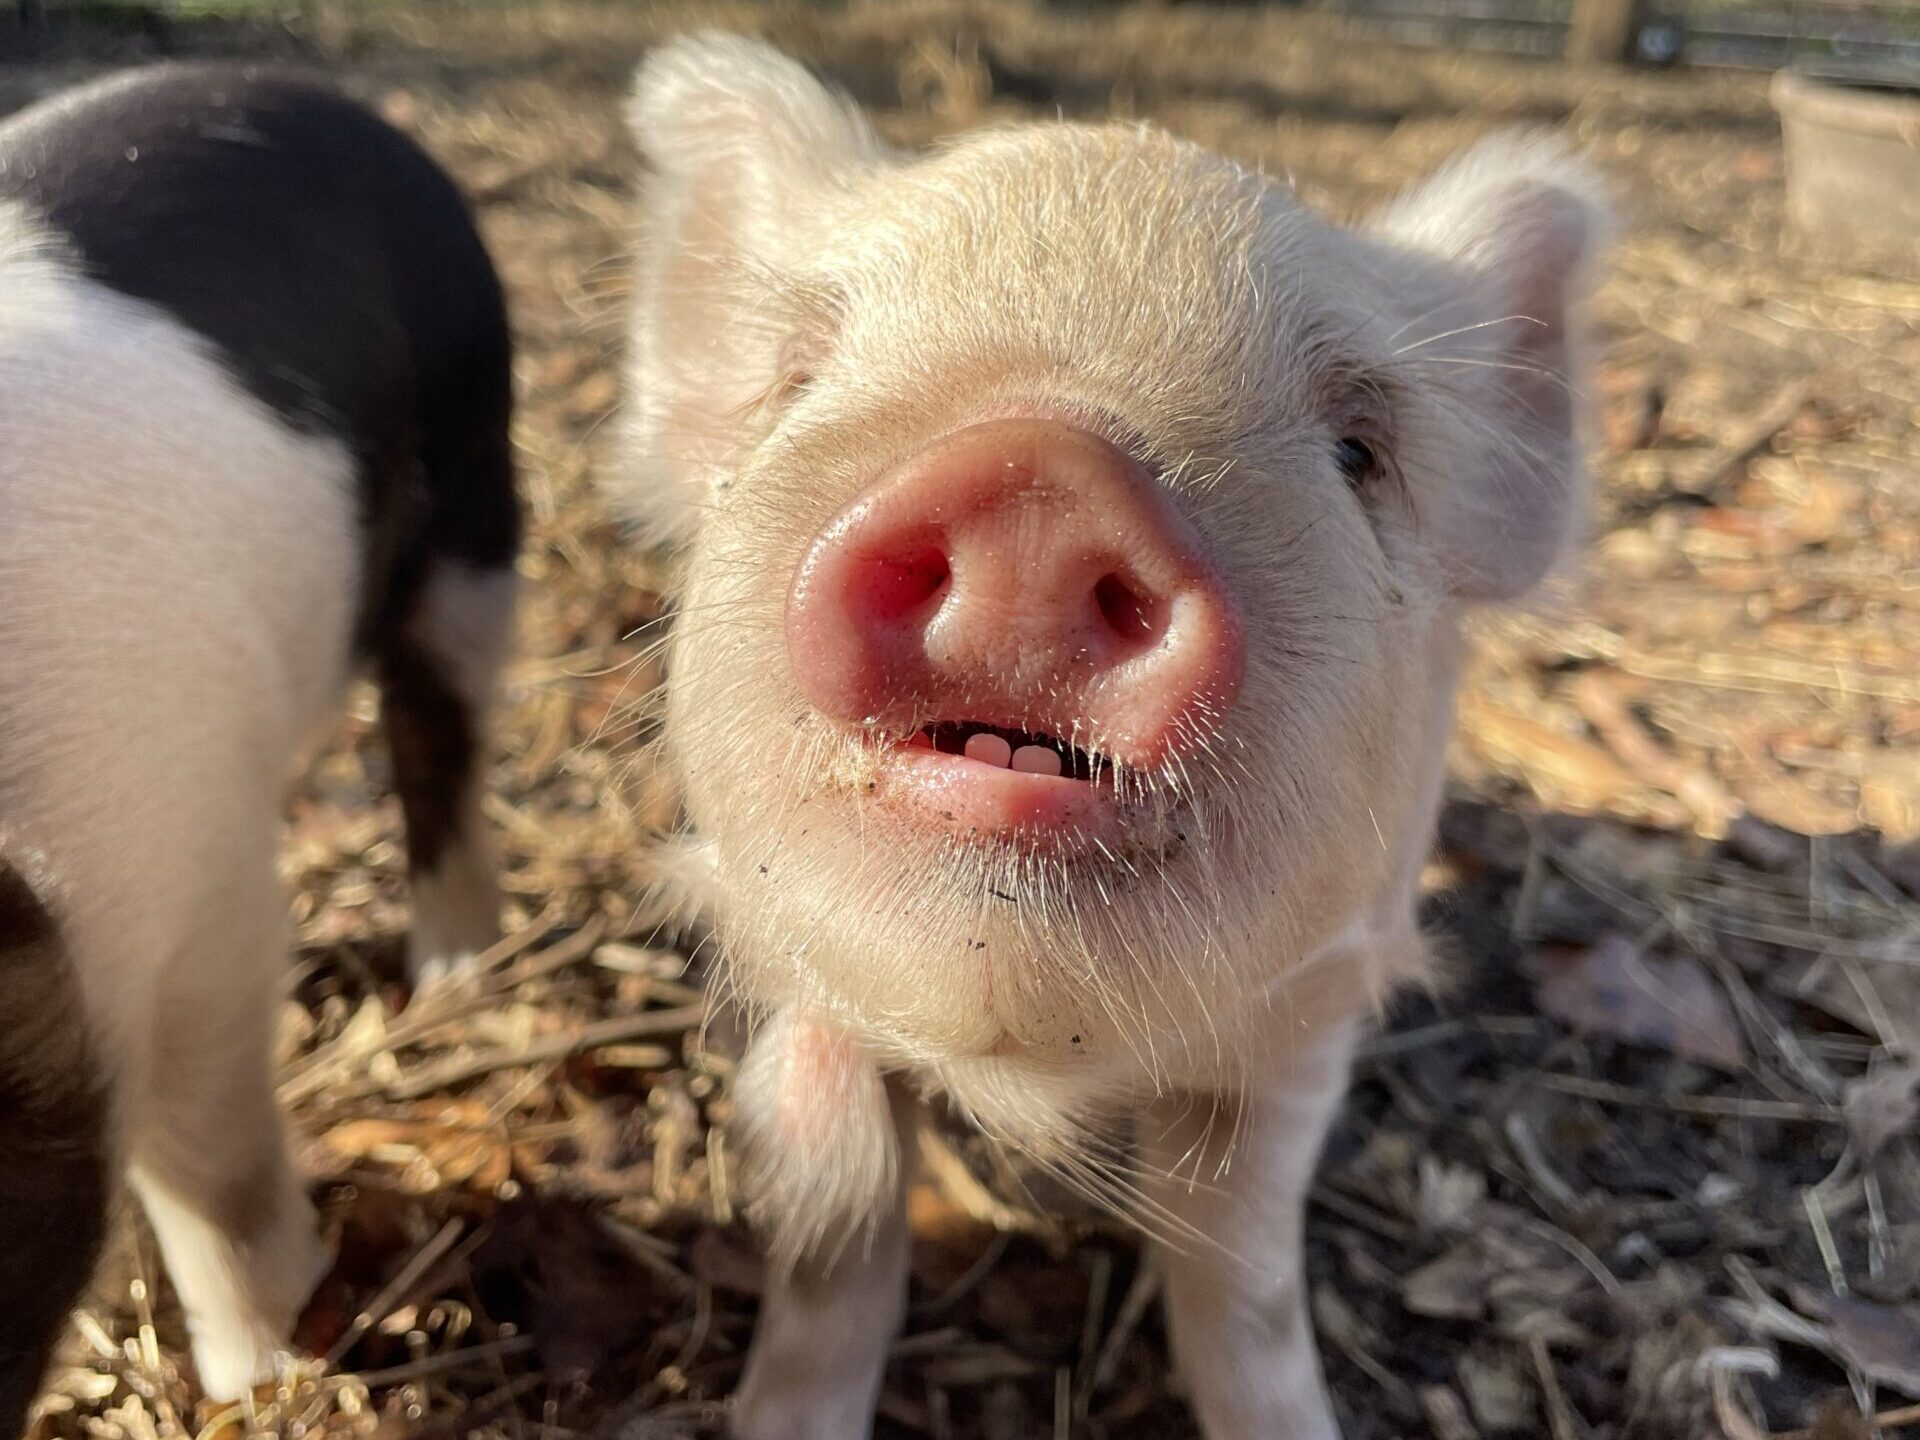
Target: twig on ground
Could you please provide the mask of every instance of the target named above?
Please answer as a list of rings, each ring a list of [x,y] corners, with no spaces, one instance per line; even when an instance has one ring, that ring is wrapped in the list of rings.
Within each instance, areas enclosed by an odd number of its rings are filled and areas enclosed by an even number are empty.
[[[356,1380],[369,1388],[386,1385],[407,1383],[431,1375],[527,1353],[536,1348],[537,1342],[533,1336],[513,1335],[502,1339],[471,1346],[385,1369],[354,1372]]]
[[[1579,1440],[1584,1428],[1577,1421],[1559,1383],[1552,1357],[1544,1340],[1537,1335],[1530,1339],[1528,1348],[1541,1389],[1552,1440]]]
[[[1866,1420],[1870,1430],[1879,1431],[1920,1426],[1920,1404],[1914,1404],[1876,1413]],[[1791,1431],[1773,1432],[1761,1440],[1819,1440],[1827,1432],[1823,1429],[1796,1429]]]
[[[696,1005],[648,1012],[596,1022],[560,1034],[541,1037],[522,1046],[479,1053],[426,1067],[385,1086],[386,1093],[396,1100],[416,1099],[504,1069],[558,1062],[595,1049],[643,1037],[678,1033],[697,1027],[705,1015],[705,1007]]]
[[[1160,1275],[1156,1266],[1149,1262],[1142,1262],[1124,1296],[1092,1368],[1087,1388],[1089,1401],[1111,1381],[1125,1348],[1160,1290]]]
[[[1538,1075],[1538,1083],[1547,1088],[1609,1104],[1657,1109],[1712,1118],[1732,1118],[1845,1125],[1845,1118],[1837,1108],[1806,1103],[1704,1095],[1672,1095],[1651,1093],[1608,1082],[1549,1072]]]
[[[356,1316],[328,1353],[325,1363],[332,1368],[375,1326],[403,1300],[408,1293],[458,1240],[466,1223],[457,1218],[448,1220],[413,1256],[401,1270]]]

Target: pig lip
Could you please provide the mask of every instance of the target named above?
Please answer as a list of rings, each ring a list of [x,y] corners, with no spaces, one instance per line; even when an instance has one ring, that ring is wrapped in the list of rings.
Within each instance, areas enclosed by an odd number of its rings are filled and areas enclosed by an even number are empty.
[[[965,840],[1010,842],[1070,853],[1121,843],[1125,811],[1110,781],[1025,773],[942,752],[928,744],[909,741],[890,744],[881,753],[874,799],[904,811],[918,823]]]

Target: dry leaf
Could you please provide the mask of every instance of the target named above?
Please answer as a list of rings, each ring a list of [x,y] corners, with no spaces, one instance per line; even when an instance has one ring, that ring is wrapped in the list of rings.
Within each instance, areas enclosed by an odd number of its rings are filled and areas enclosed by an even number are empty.
[[[1850,1135],[1863,1158],[1871,1158],[1895,1135],[1911,1132],[1920,1116],[1920,1096],[1915,1093],[1920,1084],[1920,1064],[1910,1060],[1902,1063],[1876,1063],[1865,1076],[1849,1082],[1844,1092],[1844,1111]]]
[[[1781,992],[1817,1008],[1906,1055],[1920,1055],[1920,965],[1915,964],[1908,944],[1890,945],[1886,960],[1840,960],[1822,957],[1796,968],[1781,967],[1774,984]]]
[[[1432,1234],[1448,1234],[1464,1231],[1472,1225],[1486,1197],[1487,1185],[1485,1174],[1466,1166],[1452,1166],[1435,1156],[1425,1154],[1419,1161],[1416,1213],[1423,1231]]]
[[[1679,953],[1645,953],[1627,937],[1613,933],[1584,952],[1562,959],[1537,954],[1528,968],[1536,979],[1536,997],[1543,1011],[1572,1029],[1648,1046],[1729,1071],[1742,1069],[1746,1055],[1745,1043],[1728,999],[1697,958]]]
[[[1913,1307],[1878,1304],[1848,1296],[1823,1294],[1797,1285],[1791,1288],[1794,1302],[1803,1313],[1826,1324],[1831,1341],[1846,1361],[1868,1378],[1912,1397],[1920,1397],[1920,1311]]]
[[[329,1128],[321,1137],[322,1144],[341,1159],[356,1163],[370,1163],[400,1170],[402,1186],[414,1193],[426,1193],[461,1185],[483,1194],[493,1193],[512,1174],[512,1159],[504,1128],[489,1116],[487,1106],[473,1099],[435,1103],[427,1113],[391,1118],[372,1118],[344,1121]]]
[[[1445,1386],[1431,1385],[1420,1388],[1418,1397],[1421,1407],[1436,1440],[1479,1440],[1478,1434],[1468,1417],[1464,1406],[1454,1391]]]
[[[1502,771],[1522,774],[1546,804],[1575,813],[1590,814],[1618,811],[1630,799],[1634,813],[1655,823],[1677,826],[1691,817],[1677,801],[1650,791],[1603,747],[1511,710],[1471,691],[1462,697],[1459,736],[1464,745]]]
[[[1402,1284],[1402,1302],[1410,1313],[1436,1318],[1455,1319],[1477,1319],[1485,1316],[1488,1300],[1489,1273],[1485,1257],[1478,1243],[1470,1240],[1408,1275]]]
[[[1457,1368],[1457,1376],[1474,1420],[1484,1432],[1514,1434],[1537,1434],[1537,1412],[1533,1386],[1510,1351],[1470,1353],[1462,1357]]]

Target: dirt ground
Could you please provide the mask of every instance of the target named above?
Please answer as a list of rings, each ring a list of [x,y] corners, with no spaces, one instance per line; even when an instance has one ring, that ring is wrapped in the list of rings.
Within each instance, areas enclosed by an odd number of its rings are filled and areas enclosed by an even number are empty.
[[[1449,994],[1405,1000],[1367,1050],[1309,1215],[1313,1309],[1348,1440],[1536,1436],[1559,1440],[1861,1440],[1920,1423],[1920,847],[1920,284],[1830,267],[1780,236],[1782,150],[1760,76],[1584,74],[1553,65],[1387,49],[1322,17],[1249,8],[876,4],[822,10],[559,4],[331,8],[315,2],[292,20],[74,32],[0,68],[6,107],[162,47],[319,61],[421,136],[470,188],[509,285],[521,343],[519,437],[533,522],[522,655],[510,673],[493,800],[519,933],[472,987],[404,1008],[396,964],[406,916],[397,820],[367,692],[294,800],[283,868],[296,899],[298,983],[284,1014],[284,1090],[341,1259],[302,1325],[305,1365],[250,1418],[198,1407],[173,1299],[136,1224],[76,1327],[37,1424],[41,1436],[149,1436],[253,1425],[291,1435],[711,1436],[750,1326],[759,1268],[734,1214],[723,1129],[729,1069],[675,952],[654,943],[644,835],[673,822],[673,795],[646,753],[647,646],[662,573],[629,552],[592,487],[616,393],[634,157],[618,123],[626,77],[651,40],[704,20],[766,32],[847,84],[904,144],[982,120],[1061,113],[1145,116],[1267,168],[1337,214],[1359,212],[1490,126],[1517,121],[1567,126],[1615,179],[1629,217],[1600,291],[1601,496],[1589,564],[1535,614],[1488,624],[1457,747],[1458,784],[1431,873],[1430,921],[1458,976]],[[930,1137],[912,1312],[884,1391],[883,1437],[1193,1437],[1169,1380],[1150,1274],[1127,1235],[1087,1213],[1047,1220],[958,1135]]]

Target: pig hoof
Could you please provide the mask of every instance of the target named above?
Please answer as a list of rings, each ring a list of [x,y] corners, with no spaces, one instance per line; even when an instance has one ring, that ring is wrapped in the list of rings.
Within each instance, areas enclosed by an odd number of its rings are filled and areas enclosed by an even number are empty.
[[[408,978],[416,989],[469,971],[474,958],[499,940],[499,897],[490,866],[476,849],[470,848],[444,860],[435,871],[413,877],[414,919],[408,944],[407,961]]]
[[[410,987],[414,993],[418,994],[465,975],[471,971],[478,951],[469,949],[447,954],[438,953],[419,956],[410,949],[407,960],[407,976]]]
[[[736,1399],[733,1405],[728,1431],[729,1440],[869,1440],[872,1425],[866,1416],[846,1413],[845,1406],[833,1405],[814,1407],[791,1395],[778,1397],[757,1397],[753,1400]]]
[[[195,1365],[205,1395],[215,1401],[234,1400],[280,1377],[290,1355],[288,1338],[299,1315],[333,1262],[313,1223],[309,1209],[296,1233],[290,1233],[273,1253],[261,1247],[262,1260],[248,1285],[249,1299],[232,1314],[202,1317],[190,1314],[188,1322]]]
[[[475,916],[463,925],[447,926],[423,917],[417,921],[408,942],[406,961],[407,979],[417,993],[445,981],[461,977],[471,972],[477,957],[495,944],[499,938],[498,928],[492,917]]]

